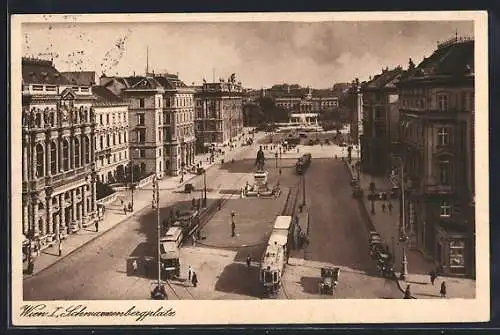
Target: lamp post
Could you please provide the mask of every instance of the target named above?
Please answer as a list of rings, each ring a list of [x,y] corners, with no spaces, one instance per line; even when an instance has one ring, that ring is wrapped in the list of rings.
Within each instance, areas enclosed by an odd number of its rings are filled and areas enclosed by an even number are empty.
[[[206,178],[206,169],[203,169],[203,180],[204,184],[203,195],[202,205],[205,209],[207,205],[207,195]]]
[[[406,230],[405,199],[405,187],[404,168],[404,164],[402,160],[400,160],[400,175],[401,173],[400,184],[401,191],[400,200],[400,237],[399,239],[402,244],[402,253],[401,268],[400,279],[405,280],[408,273],[408,261],[406,253],[406,245],[408,241],[408,238]]]
[[[134,209],[134,191],[135,187],[134,182],[134,167],[133,160],[131,160],[131,182],[130,186],[131,192],[131,206],[132,212]],[[137,148],[135,148],[135,151],[137,152],[140,150]]]

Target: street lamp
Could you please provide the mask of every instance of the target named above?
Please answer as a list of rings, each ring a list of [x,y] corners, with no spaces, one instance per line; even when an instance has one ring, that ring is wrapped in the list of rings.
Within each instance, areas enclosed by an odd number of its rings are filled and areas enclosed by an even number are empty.
[[[132,156],[131,165],[131,182],[130,186],[131,192],[131,209],[133,212],[134,208],[134,191],[135,187],[134,182],[134,169],[133,158]],[[136,150],[134,151],[139,152],[139,149],[137,148],[134,149]]]
[[[203,196],[202,205],[205,209],[207,205],[207,195],[206,178],[206,169],[203,169],[203,174],[204,178],[203,179],[204,183]]]
[[[405,280],[408,273],[408,261],[406,253],[406,245],[409,239],[408,238],[406,230],[405,199],[405,188],[404,169],[404,165],[402,159],[400,162],[400,170],[401,176],[400,185],[401,189],[400,204],[400,228],[401,226],[400,240],[402,243],[402,253],[401,268],[400,279]]]

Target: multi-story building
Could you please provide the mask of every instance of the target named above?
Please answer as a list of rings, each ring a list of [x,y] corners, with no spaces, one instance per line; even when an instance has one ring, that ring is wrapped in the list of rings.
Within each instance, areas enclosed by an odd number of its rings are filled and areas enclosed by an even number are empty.
[[[112,92],[104,87],[100,86],[93,86],[92,90],[96,100],[94,104],[94,112],[96,124],[95,135],[96,136],[95,145],[96,167],[99,180],[103,183],[108,184],[125,181],[126,173],[129,162],[129,146],[128,103],[124,101]]]
[[[41,250],[60,238],[83,227],[93,225],[97,219],[96,188],[96,177],[94,159],[94,143],[95,121],[92,106],[94,99],[91,87],[70,82],[58,72],[51,61],[22,58],[22,182],[23,233],[26,238],[22,245],[25,255],[34,249]]]
[[[419,65],[408,70],[398,82],[402,130],[402,158],[405,175],[408,176],[408,194],[405,206],[405,222],[412,238],[411,243],[429,256],[449,274],[474,274],[475,238],[474,196],[475,192],[474,181],[474,40],[456,37],[440,44],[431,56],[423,60]]]
[[[361,140],[361,167],[362,171],[375,175],[386,175],[391,171],[393,163],[390,155],[398,151],[399,135],[399,99],[398,90],[396,84],[403,72],[401,66],[391,70],[383,69],[381,73],[362,85],[363,105],[363,130]]]
[[[266,91],[266,94],[274,97],[275,105],[284,109],[292,113],[314,113],[318,114],[331,109],[338,107],[338,97],[335,95],[333,90],[324,90],[307,88],[303,88],[297,85],[278,85]]]
[[[196,140],[195,135],[194,88],[188,87],[179,79],[177,75],[167,74],[161,75],[154,75],[154,79],[161,84],[165,91],[163,98],[163,121],[162,123],[163,133],[161,137],[164,143],[165,159],[164,165],[166,173],[173,175],[177,175],[186,168],[194,165],[196,149],[195,144]]]
[[[221,80],[217,83],[203,83],[202,87],[197,87],[195,95],[195,118],[196,124],[195,129],[197,141],[197,150],[202,151],[214,143],[219,145],[229,143],[243,131],[243,89],[240,83],[236,83],[233,77],[227,81]]]
[[[114,77],[100,77],[101,84],[128,103],[129,107],[129,134],[130,160],[134,168],[134,176],[145,175],[154,173],[161,178],[165,175],[178,175],[183,169],[192,166],[195,160],[194,115],[193,90],[188,87],[174,75],[148,73],[148,76]]]

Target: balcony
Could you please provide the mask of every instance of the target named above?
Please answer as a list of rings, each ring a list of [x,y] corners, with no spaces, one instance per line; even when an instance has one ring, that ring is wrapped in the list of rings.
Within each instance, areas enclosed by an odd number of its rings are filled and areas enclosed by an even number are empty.
[[[80,178],[86,176],[88,171],[87,172],[87,167],[82,167],[68,171],[55,175],[52,176],[52,182],[54,187],[56,187],[66,183],[69,183],[71,180]]]
[[[454,187],[451,185],[432,184],[424,183],[423,188],[424,193],[430,195],[445,195],[450,194],[454,192]]]

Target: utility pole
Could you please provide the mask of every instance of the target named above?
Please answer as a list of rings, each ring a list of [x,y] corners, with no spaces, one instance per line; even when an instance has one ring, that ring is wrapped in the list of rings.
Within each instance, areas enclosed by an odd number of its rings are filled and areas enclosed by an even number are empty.
[[[408,271],[408,262],[406,252],[406,245],[408,238],[406,233],[405,202],[405,190],[404,167],[404,163],[401,159],[400,171],[401,169],[401,180],[400,184],[401,188],[400,205],[400,213],[401,231],[401,235],[400,240],[402,243],[402,258],[400,279],[405,281]]]

